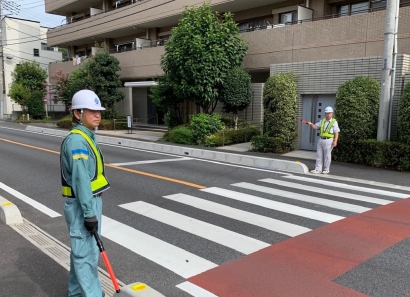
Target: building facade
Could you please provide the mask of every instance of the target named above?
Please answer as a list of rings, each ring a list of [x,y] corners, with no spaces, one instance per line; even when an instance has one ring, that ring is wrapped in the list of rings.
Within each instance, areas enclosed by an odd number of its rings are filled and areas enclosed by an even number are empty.
[[[35,61],[39,63],[40,67],[48,71],[49,62],[62,61],[62,53],[58,52],[58,48],[47,46],[47,34],[48,28],[41,27],[39,22],[9,17],[4,17],[1,21],[1,48],[0,46],[2,69],[1,73],[0,94],[0,118],[11,118],[13,113],[18,113],[21,109],[20,105],[14,102],[8,95],[9,90],[12,83],[12,78],[11,74],[20,63],[27,61]],[[48,112],[61,109],[61,105],[55,104],[50,99],[47,103]]]
[[[324,104],[334,105],[334,100],[338,85],[355,76],[368,74],[379,80],[382,67],[382,62],[385,21],[385,1],[317,0],[211,0],[212,7],[219,12],[232,12],[243,37],[249,44],[249,49],[242,66],[251,74],[255,90],[261,89],[256,84],[265,82],[270,75],[279,72],[292,70],[298,74],[298,120],[305,114],[317,113],[319,109],[313,104],[319,96],[328,95]],[[201,5],[203,0],[129,0],[115,1],[107,0],[81,1],[45,0],[46,12],[66,16],[66,24],[48,31],[48,41],[52,46],[68,47],[72,60],[49,65],[49,72],[52,73],[59,69],[69,73],[79,66],[73,60],[92,54],[95,42],[105,42],[114,56],[120,61],[121,67],[120,77],[124,83],[133,82],[146,82],[161,74],[160,58],[164,53],[164,43],[171,35],[172,28],[176,26],[185,5]],[[409,60],[404,56],[410,54],[410,6],[401,0],[398,36],[398,52],[401,56],[402,65],[398,72],[401,78],[396,79],[396,84],[402,83],[407,71]],[[131,108],[144,115],[147,121],[152,110],[147,88],[138,88],[127,93],[127,98],[140,106]],[[306,131],[300,126],[296,148],[310,149],[314,146],[315,138],[310,137],[310,143],[305,143],[303,136]],[[256,123],[262,121],[262,112],[252,113],[249,110],[242,114]],[[261,105],[261,92],[254,92],[253,107]],[[393,107],[393,119],[397,112],[397,104],[400,93],[396,92]],[[392,134],[396,133],[395,121],[392,121]],[[320,75],[311,75],[320,71]]]

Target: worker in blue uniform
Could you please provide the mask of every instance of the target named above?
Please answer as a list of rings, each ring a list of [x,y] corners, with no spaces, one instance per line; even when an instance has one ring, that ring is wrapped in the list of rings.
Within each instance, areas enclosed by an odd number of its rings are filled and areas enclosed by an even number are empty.
[[[99,97],[91,90],[81,90],[73,96],[71,109],[73,113],[73,122],[77,123],[62,142],[60,158],[61,166],[62,194],[65,198],[64,212],[71,240],[70,266],[68,292],[68,297],[97,297],[104,296],[98,274],[98,265],[99,251],[93,236],[94,231],[100,233],[102,210],[102,193],[110,187],[104,172],[104,160],[96,140],[95,129],[99,126],[101,119],[101,111],[106,109],[102,107]]]

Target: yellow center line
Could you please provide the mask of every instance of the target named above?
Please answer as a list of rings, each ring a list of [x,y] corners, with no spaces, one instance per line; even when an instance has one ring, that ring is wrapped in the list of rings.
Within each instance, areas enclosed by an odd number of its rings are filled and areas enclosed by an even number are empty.
[[[171,178],[164,176],[153,174],[146,172],[131,169],[109,164],[105,164],[106,167],[114,168],[115,169],[124,171],[137,174],[146,176],[159,179],[181,184],[192,187],[200,189],[203,189],[207,187],[200,185],[181,180]],[[2,141],[22,146],[47,152],[57,154],[61,154],[57,151],[55,151],[43,148],[25,144],[1,138],[0,137],[0,141]]]

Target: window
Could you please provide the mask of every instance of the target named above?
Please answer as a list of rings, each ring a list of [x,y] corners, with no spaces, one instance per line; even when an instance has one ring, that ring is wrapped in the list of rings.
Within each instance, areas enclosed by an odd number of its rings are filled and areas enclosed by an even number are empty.
[[[365,2],[361,2],[352,4],[348,4],[340,6],[339,9],[339,15],[343,16],[356,14],[365,13],[369,11],[369,2],[367,1]],[[373,7],[373,2],[372,5]]]
[[[35,57],[39,57],[39,49],[33,49],[33,54]]]
[[[381,10],[386,9],[386,0],[373,0],[375,1],[371,1],[371,9],[374,10]]]
[[[280,23],[282,24],[291,23],[289,22],[294,22],[298,21],[297,12],[298,11],[292,11],[294,12],[289,12],[280,14]]]

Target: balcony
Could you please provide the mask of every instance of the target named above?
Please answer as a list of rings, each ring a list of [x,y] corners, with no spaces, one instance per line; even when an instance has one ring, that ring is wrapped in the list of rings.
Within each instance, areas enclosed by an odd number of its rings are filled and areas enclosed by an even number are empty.
[[[261,27],[253,31],[242,33],[243,38],[249,43],[249,49],[243,64],[244,68],[248,70],[268,70],[271,64],[277,64],[312,61],[382,56],[384,35],[385,11],[377,11],[375,12],[315,20],[310,20],[278,27]],[[159,46],[158,41],[149,41],[149,48],[135,49],[135,45],[121,49],[121,45],[112,48],[111,53],[119,59],[122,69],[119,77],[125,80],[134,80],[154,77],[162,73],[160,66],[160,57],[165,52],[163,46]],[[399,54],[410,54],[410,6],[400,8],[398,43]],[[79,68],[70,62],[50,64],[50,73],[62,68],[65,72],[70,72],[74,69]]]
[[[114,52],[111,54],[119,60],[121,67],[120,78],[124,80],[133,80],[151,78],[161,75],[163,72],[160,66],[160,57],[165,53],[163,45],[158,47],[146,48],[121,52]],[[81,63],[77,65],[77,60],[74,58],[73,60],[62,62],[53,63],[49,64],[49,74],[54,74],[57,70],[61,70],[65,73],[70,73],[79,68],[82,62],[86,61],[88,59],[80,59]]]

